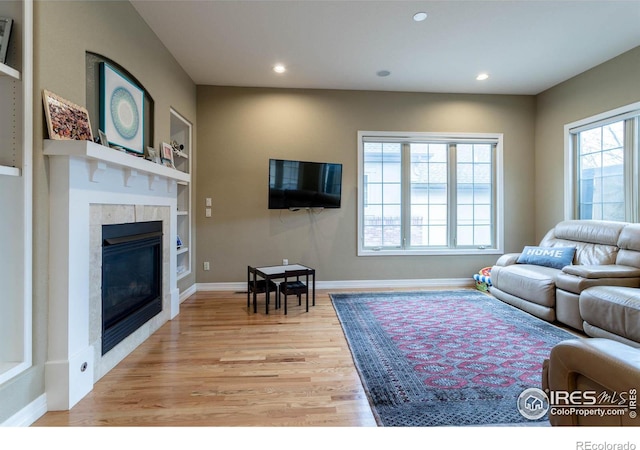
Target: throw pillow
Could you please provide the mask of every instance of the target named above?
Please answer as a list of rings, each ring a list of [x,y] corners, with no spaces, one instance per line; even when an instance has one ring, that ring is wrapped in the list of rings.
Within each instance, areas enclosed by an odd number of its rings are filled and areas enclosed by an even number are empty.
[[[547,247],[525,246],[516,263],[539,265],[558,269],[562,269],[564,266],[571,265],[576,249],[575,247]]]

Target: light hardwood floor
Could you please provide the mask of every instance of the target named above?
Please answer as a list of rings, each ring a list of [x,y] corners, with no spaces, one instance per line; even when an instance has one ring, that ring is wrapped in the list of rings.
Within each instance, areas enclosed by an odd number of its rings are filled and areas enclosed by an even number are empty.
[[[271,311],[267,316],[264,310],[264,295],[258,296],[259,307],[257,315],[247,310],[245,293],[197,293],[181,304],[180,315],[168,322],[111,371],[96,383],[92,391],[69,411],[47,413],[32,425],[37,427],[94,426],[348,426],[376,426],[375,422],[340,325],[327,292],[319,290],[315,306],[308,313],[294,301],[289,303],[288,315],[284,316],[282,310]]]

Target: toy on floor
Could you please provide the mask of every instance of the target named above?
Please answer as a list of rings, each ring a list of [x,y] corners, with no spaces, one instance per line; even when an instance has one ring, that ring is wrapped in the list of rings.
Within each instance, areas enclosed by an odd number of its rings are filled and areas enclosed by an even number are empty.
[[[478,274],[474,274],[473,277],[476,283],[476,288],[481,291],[486,292],[488,291],[491,284],[490,271],[491,273],[491,267],[486,267],[481,269]]]

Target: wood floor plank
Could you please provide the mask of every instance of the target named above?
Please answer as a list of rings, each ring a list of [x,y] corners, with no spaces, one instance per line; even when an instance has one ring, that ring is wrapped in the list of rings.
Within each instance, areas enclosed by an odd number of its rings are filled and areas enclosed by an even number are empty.
[[[94,385],[94,389],[69,411],[47,413],[34,423],[34,427],[97,426],[141,427],[146,426],[324,426],[356,427],[376,425],[340,325],[327,292],[318,291],[315,305],[306,314],[305,307],[292,302],[286,317],[281,310],[271,310],[269,315],[265,314],[263,296],[256,314],[246,306],[246,293],[197,293],[182,303],[180,314],[162,327],[119,364]]]

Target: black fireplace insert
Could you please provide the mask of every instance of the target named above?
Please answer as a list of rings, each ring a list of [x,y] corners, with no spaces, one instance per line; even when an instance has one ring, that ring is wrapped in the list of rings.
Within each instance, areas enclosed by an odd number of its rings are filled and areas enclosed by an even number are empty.
[[[102,355],[106,353],[149,320],[162,311],[162,221],[102,225]]]

